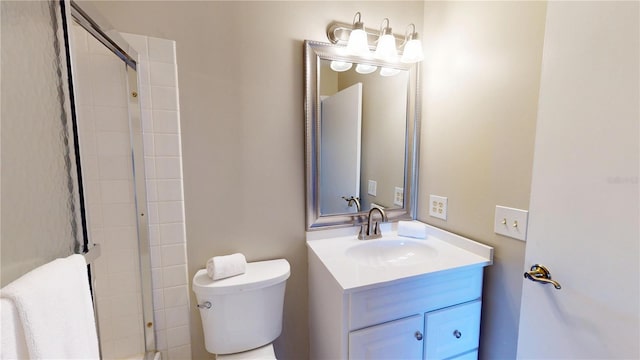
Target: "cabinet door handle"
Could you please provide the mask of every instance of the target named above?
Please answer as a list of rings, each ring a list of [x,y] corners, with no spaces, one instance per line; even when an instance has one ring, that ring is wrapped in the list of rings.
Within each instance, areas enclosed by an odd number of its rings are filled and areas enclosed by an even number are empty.
[[[456,330],[458,329],[454,330],[453,335],[456,339],[458,339],[462,337],[462,333],[458,330]]]
[[[416,331],[414,335],[417,340],[420,341],[423,339],[423,335],[420,331]]]

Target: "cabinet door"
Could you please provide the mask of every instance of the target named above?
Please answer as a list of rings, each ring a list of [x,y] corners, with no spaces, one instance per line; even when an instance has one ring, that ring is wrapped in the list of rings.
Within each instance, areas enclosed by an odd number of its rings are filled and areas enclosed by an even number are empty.
[[[466,352],[478,348],[481,305],[480,300],[428,313],[425,316],[425,359],[446,359]]]
[[[423,341],[423,315],[415,315],[406,318],[382,324],[359,330],[350,332],[349,337],[349,359],[353,360],[368,359],[392,359],[415,360],[422,359]]]
[[[478,360],[478,351],[477,349],[460,355],[458,355],[452,358],[446,359],[449,360]]]

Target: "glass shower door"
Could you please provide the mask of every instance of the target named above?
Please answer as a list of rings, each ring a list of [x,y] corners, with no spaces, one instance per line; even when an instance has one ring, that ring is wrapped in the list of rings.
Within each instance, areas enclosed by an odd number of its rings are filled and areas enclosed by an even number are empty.
[[[150,345],[145,341],[146,321],[152,318],[144,313],[152,306],[143,306],[144,300],[150,300],[150,294],[143,293],[144,283],[141,279],[141,249],[148,249],[145,218],[146,206],[144,186],[135,185],[141,180],[144,185],[141,141],[136,143],[141,134],[135,71],[110,49],[74,21],[71,25],[72,35],[72,54],[81,161],[83,174],[90,242],[99,243],[102,249],[102,257],[96,260],[93,270],[98,323],[102,355],[106,359],[141,358]]]
[[[1,278],[0,287],[5,285],[38,266],[60,257],[65,257],[76,252],[82,252],[84,247],[79,180],[71,114],[65,44],[63,32],[61,3],[50,1],[0,1],[1,47],[1,217]]]
[[[65,1],[4,1],[0,2],[1,78],[0,178],[1,194],[0,245],[1,287],[38,266],[60,257],[82,252],[95,242],[101,244],[102,254],[91,266],[102,354],[103,358],[130,358],[155,349],[149,251],[141,125],[135,61],[122,52],[116,54],[65,15],[70,13],[93,33],[100,33],[105,43],[114,44],[76,3]],[[73,74],[68,74],[70,51]],[[74,81],[73,91],[69,83],[72,77]]]

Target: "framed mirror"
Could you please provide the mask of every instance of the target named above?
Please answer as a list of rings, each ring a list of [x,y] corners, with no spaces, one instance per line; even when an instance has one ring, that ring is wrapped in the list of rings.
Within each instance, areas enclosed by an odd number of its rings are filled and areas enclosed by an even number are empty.
[[[416,213],[418,144],[420,103],[419,65],[385,61],[344,54],[346,47],[307,40],[305,44],[306,190],[306,230],[312,230],[330,227],[351,226],[366,222],[369,210],[373,207],[383,207],[389,220],[414,219]]]

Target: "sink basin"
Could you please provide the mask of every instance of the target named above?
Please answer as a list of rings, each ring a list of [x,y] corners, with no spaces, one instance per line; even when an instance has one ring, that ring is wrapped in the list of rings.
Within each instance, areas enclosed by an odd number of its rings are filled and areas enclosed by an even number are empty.
[[[438,254],[437,250],[423,243],[414,240],[394,239],[388,240],[370,240],[364,243],[353,246],[346,251],[346,255],[363,265],[375,267],[400,266],[407,266],[416,265],[424,262],[431,258],[435,258]]]

